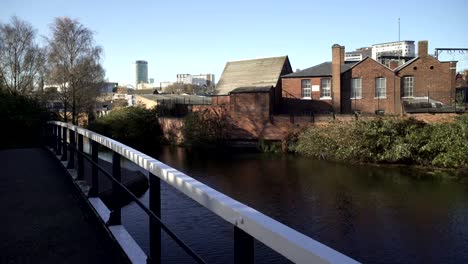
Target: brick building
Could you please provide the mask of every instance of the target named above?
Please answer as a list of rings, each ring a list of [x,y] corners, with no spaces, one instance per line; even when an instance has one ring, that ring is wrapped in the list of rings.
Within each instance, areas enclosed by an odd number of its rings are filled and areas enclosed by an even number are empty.
[[[389,68],[369,57],[368,57],[347,70],[341,75],[342,85],[341,87],[342,91],[341,109],[342,113],[352,113],[356,112],[367,113],[374,113],[378,112],[391,113],[401,113],[400,93],[399,89],[400,78]]]
[[[262,109],[262,111],[267,111],[266,114],[270,115],[278,110],[281,100],[281,76],[292,72],[291,66],[287,56],[276,57],[238,61],[228,62],[225,67],[220,79],[215,89],[213,100],[214,105],[221,103],[229,106],[231,110],[240,111],[245,108],[240,104],[248,104],[248,108]]]
[[[435,101],[438,105],[439,102],[445,105],[449,105],[453,104],[455,97],[456,62],[441,62],[428,54],[428,41],[419,41],[418,46],[418,57],[415,58],[395,69],[395,74],[401,78],[401,92],[402,100],[405,105],[410,104],[414,102],[427,100],[432,105]]]
[[[373,113],[380,112],[394,114],[398,114],[416,107],[442,108],[453,103],[455,98],[455,74],[456,62],[441,62],[428,54],[428,41],[419,41],[418,46],[418,56],[402,65],[393,69],[387,67],[369,57],[357,63],[351,64],[344,63],[344,47],[336,44],[332,46],[332,62],[323,63],[305,70],[282,76],[283,98],[283,108],[297,112],[307,112],[318,113],[327,111],[344,114],[357,112],[366,113]]]

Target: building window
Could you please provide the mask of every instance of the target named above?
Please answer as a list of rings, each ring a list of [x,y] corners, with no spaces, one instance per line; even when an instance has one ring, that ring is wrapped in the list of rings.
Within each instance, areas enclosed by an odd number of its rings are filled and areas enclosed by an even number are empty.
[[[352,78],[351,81],[351,99],[361,99],[362,97],[362,79],[360,78]]]
[[[413,97],[414,81],[414,77],[412,76],[405,76],[402,81],[403,83],[403,97]]]
[[[322,78],[321,81],[321,98],[331,98],[331,79],[329,78]]]
[[[311,84],[310,79],[303,79],[305,80],[301,80],[302,96],[304,98],[311,98]]]
[[[386,78],[380,77],[375,79],[375,97],[378,98],[386,98]]]

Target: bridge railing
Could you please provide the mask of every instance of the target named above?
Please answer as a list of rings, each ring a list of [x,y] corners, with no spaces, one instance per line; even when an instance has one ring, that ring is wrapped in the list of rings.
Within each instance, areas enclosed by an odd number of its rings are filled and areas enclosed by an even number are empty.
[[[67,168],[77,168],[77,179],[83,179],[84,171],[84,159],[88,159],[92,166],[90,196],[98,196],[98,174],[99,170],[112,181],[113,194],[115,199],[120,195],[128,195],[149,217],[150,245],[148,262],[155,263],[161,263],[161,228],[184,249],[197,263],[204,263],[203,259],[188,246],[161,221],[160,181],[163,181],[233,225],[234,247],[234,263],[254,263],[254,238],[295,263],[359,263],[354,260],[271,218],[252,208],[237,201],[232,198],[149,156],[119,142],[86,129],[66,123],[55,121],[48,122],[47,133],[50,145],[63,160],[69,160]],[[149,172],[149,209],[121,183],[121,175],[120,160],[122,156]],[[98,151],[99,145],[105,146],[113,152],[112,173],[106,171],[98,165]],[[112,211],[107,225],[121,225],[121,210],[119,206]],[[83,141],[84,137],[88,138],[91,145],[91,157],[83,153]],[[77,155],[77,164],[75,164],[75,155]]]

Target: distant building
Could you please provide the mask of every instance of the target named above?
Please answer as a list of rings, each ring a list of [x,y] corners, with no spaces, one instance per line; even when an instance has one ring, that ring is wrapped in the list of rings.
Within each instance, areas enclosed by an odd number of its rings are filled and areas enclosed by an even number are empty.
[[[215,78],[214,74],[213,74],[207,73],[209,74],[200,74],[196,75],[188,74],[177,74],[177,83],[188,84],[192,84],[202,86],[210,86],[215,84]]]
[[[135,75],[135,87],[136,87],[141,83],[148,83],[148,62],[143,60],[137,60],[134,65]]]
[[[367,57],[370,57],[384,65],[392,69],[393,69],[407,62],[415,57],[415,46],[414,41],[400,41],[377,44],[372,45],[372,47],[368,47],[360,48],[355,51],[345,53],[345,62],[358,62],[363,60]]]
[[[372,55],[372,48],[370,47],[364,47],[362,48],[357,49],[354,51],[345,53],[345,62],[357,62],[362,60],[366,58],[367,57],[371,57]]]
[[[118,83],[116,82],[104,82],[101,87],[100,89],[100,93],[103,94],[109,94],[113,93],[113,90],[118,87]]]
[[[397,61],[397,65],[401,65],[412,59],[416,56],[415,50],[415,46],[414,41],[404,41],[400,41],[377,44],[372,45],[372,58],[377,61],[389,67],[391,61]]]

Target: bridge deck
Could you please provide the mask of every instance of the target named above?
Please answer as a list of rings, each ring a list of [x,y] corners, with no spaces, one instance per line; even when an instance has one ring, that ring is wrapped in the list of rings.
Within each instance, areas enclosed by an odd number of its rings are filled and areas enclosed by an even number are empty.
[[[65,177],[63,167],[45,150],[37,148],[30,149],[20,149],[0,150],[0,263],[127,263],[118,250],[83,204],[68,178]]]

